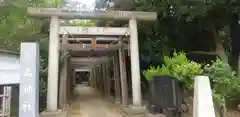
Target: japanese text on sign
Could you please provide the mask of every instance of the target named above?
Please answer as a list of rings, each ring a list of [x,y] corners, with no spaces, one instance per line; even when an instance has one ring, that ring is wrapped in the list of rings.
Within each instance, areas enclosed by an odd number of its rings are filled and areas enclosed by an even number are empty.
[[[32,105],[26,101],[22,104],[21,110],[22,108],[23,112],[26,112],[34,110],[33,109]]]
[[[32,77],[32,73],[31,69],[27,68],[25,73],[24,74],[25,77],[27,77],[31,78]]]

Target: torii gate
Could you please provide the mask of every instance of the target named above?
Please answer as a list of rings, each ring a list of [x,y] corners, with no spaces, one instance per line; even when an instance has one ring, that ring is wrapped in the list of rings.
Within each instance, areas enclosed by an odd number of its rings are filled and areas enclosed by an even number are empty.
[[[123,28],[103,27],[89,27],[69,26],[60,26],[60,29],[59,34],[62,35],[67,34],[65,33],[71,34],[71,37],[80,37],[84,36],[85,37],[93,37],[91,38],[76,38],[66,38],[63,40],[67,41],[66,45],[64,45],[68,50],[77,51],[83,51],[81,52],[88,51],[92,51],[101,49],[101,51],[108,52],[113,51],[117,51],[119,52],[118,59],[120,61],[113,61],[115,62],[113,67],[114,67],[115,94],[115,98],[117,102],[119,102],[121,98],[123,100],[121,101],[123,105],[127,105],[128,103],[128,89],[126,72],[125,53],[125,49],[128,49],[128,45],[124,43],[122,38],[119,39],[119,36],[129,36],[129,32],[128,28]],[[88,40],[92,43],[90,44],[72,44],[68,43],[68,41],[81,41],[83,40]],[[97,44],[97,41],[111,41],[115,42],[118,41],[118,44]],[[81,61],[77,64],[79,64],[85,63],[86,60],[89,61],[90,58],[89,59],[88,57],[84,59],[80,58],[77,59],[81,60],[85,60],[85,61]],[[103,36],[107,39],[101,38],[103,39],[97,39],[98,36]],[[117,70],[120,70],[120,77],[119,75],[119,71]],[[106,38],[106,37],[110,37],[111,38]],[[95,60],[91,60],[91,61],[95,61],[96,59]],[[114,56],[117,57],[117,55]]]
[[[28,8],[28,13],[33,16],[47,17],[51,17],[50,25],[49,46],[49,58],[48,85],[47,107],[47,111],[57,111],[57,100],[58,80],[58,72],[59,62],[58,64],[59,57],[58,59],[59,53],[59,38],[60,22],[60,18],[69,18],[90,19],[94,19],[99,20],[106,19],[125,20],[129,20],[130,43],[131,68],[132,84],[132,88],[133,106],[136,107],[142,107],[141,88],[140,74],[139,61],[138,38],[137,24],[137,20],[147,20],[152,21],[156,20],[157,16],[158,15],[154,12],[148,12],[114,11],[96,11],[92,12],[82,11],[74,11],[58,8]]]

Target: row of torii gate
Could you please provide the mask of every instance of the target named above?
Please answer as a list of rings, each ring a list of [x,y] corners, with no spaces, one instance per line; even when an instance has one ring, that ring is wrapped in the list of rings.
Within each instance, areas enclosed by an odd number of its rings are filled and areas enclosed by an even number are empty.
[[[90,85],[95,88],[99,89],[100,92],[106,96],[110,95],[111,80],[110,71],[113,67],[113,76],[115,91],[115,97],[118,102],[121,98],[121,103],[125,106],[126,110],[136,110],[138,114],[142,112],[144,113],[144,109],[142,105],[140,72],[139,63],[139,55],[137,23],[137,20],[143,20],[154,21],[157,17],[155,12],[108,11],[95,11],[93,12],[84,10],[84,11],[79,10],[75,11],[58,8],[28,8],[28,13],[33,16],[40,17],[50,17],[49,53],[48,78],[47,107],[47,109],[44,113],[49,116],[59,112],[60,110],[65,108],[72,95],[71,91],[74,83],[74,73],[77,71],[86,71],[90,72]],[[60,19],[78,19],[88,19],[101,20],[105,19],[125,20],[129,21],[129,28],[86,27],[60,26]],[[128,88],[126,72],[125,54],[125,50],[129,50],[131,62],[132,100],[131,106],[129,105],[128,96]],[[62,63],[59,63],[59,56],[64,58]],[[105,41],[110,41],[110,43],[101,44],[97,43]],[[86,45],[86,41],[90,41],[90,43]]]

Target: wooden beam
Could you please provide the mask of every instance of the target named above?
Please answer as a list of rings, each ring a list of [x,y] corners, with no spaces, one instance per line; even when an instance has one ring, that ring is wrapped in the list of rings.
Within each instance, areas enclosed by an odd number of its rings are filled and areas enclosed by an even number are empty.
[[[97,10],[93,11],[81,9],[61,8],[35,8],[29,7],[27,10],[28,14],[32,15],[30,16],[48,17],[55,15],[53,16],[58,16],[62,18],[74,18],[98,20],[110,19],[121,20],[128,20],[132,18],[136,18],[138,20],[145,20],[154,21],[157,19],[157,15],[156,12],[151,12],[133,11],[109,11]]]
[[[121,47],[124,46],[125,49],[128,49],[128,44],[121,45],[119,44],[94,44],[96,45],[88,44],[66,44],[63,46],[67,46],[65,47],[69,49],[67,50],[78,51],[112,51],[117,50]]]
[[[116,37],[96,37],[96,41],[115,41],[120,40]],[[91,37],[87,38],[69,38],[66,40],[71,41],[90,41],[94,38],[93,37],[89,38]]]
[[[69,60],[72,60],[70,61],[76,63],[80,62],[78,63],[85,62],[83,63],[89,62],[87,63],[91,62],[90,63],[94,62],[92,63],[99,61],[107,61],[108,59],[108,57],[73,57]]]
[[[118,47],[121,45],[119,44],[96,44],[92,43],[94,44],[64,44],[64,46],[66,46],[69,50],[69,48],[73,48],[88,49],[105,49],[115,47],[117,46]],[[128,48],[129,44],[125,44],[123,45],[126,50]]]
[[[75,71],[78,72],[90,72],[91,70],[92,69],[84,68],[76,68]]]
[[[93,38],[91,42],[91,46],[96,47],[97,44],[96,39],[97,38]]]
[[[71,26],[60,26],[59,34],[62,35],[68,33],[66,34],[77,35],[83,35],[100,36],[121,36],[125,35],[128,36],[130,34],[128,28],[124,28],[108,27],[87,27]]]

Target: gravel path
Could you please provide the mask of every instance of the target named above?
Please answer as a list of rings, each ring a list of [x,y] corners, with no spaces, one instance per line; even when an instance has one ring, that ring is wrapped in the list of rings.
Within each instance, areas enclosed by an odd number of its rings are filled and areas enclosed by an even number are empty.
[[[102,100],[101,99],[97,92],[96,92],[91,88],[87,86],[85,86],[81,84],[82,85],[77,85],[74,92],[77,96],[77,98],[72,102],[74,102],[71,106],[70,112],[69,113],[69,117],[121,117],[120,113],[117,112],[117,110],[116,105],[112,104]]]

